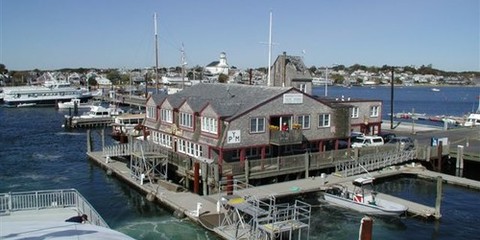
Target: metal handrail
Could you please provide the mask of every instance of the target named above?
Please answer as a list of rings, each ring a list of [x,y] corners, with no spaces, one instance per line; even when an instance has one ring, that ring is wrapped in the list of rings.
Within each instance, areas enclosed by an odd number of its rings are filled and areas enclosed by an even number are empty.
[[[87,214],[90,223],[99,226],[109,228],[108,224],[105,221],[86,199],[75,189],[60,189],[56,190],[48,190],[34,191],[18,192],[0,193],[0,214],[9,214],[12,212],[47,209],[64,208],[75,208],[79,214]]]

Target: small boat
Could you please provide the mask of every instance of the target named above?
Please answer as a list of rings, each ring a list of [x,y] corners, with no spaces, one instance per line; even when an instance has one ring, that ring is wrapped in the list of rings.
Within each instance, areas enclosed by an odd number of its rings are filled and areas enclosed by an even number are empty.
[[[18,108],[25,107],[32,107],[36,106],[36,103],[21,103],[15,106]]]
[[[468,116],[463,124],[463,126],[467,127],[480,126],[480,112],[478,113],[473,113],[469,115]]]
[[[12,239],[88,239],[119,239],[129,240],[133,238],[120,232],[111,229],[101,216],[83,196],[75,189],[57,189],[53,190],[22,192],[16,192],[0,193],[0,207],[1,239]]]
[[[431,91],[435,92],[439,92],[441,90],[438,88],[431,88]]]
[[[377,193],[373,189],[373,182],[374,178],[370,177],[362,177],[354,180],[353,183],[354,187],[353,191],[348,190],[345,186],[335,186],[328,190],[323,194],[325,200],[330,203],[366,214],[370,215],[385,216],[399,216],[405,213],[408,209],[406,206],[383,199],[377,197]]]

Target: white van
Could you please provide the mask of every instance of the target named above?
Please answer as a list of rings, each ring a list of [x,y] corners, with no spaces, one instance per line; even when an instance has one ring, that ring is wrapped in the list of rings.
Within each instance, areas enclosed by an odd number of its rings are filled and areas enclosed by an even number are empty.
[[[358,136],[352,140],[352,148],[356,148],[372,146],[379,146],[384,145],[384,141],[382,137],[378,136]]]

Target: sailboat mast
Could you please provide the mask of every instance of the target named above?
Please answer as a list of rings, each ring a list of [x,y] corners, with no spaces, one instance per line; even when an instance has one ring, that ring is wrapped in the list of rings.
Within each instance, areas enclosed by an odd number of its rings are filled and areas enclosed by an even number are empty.
[[[156,88],[156,92],[157,94],[159,89],[158,72],[158,41],[157,24],[157,14],[155,11],[154,16],[154,33],[155,51],[155,78]]]
[[[268,46],[269,50],[268,57],[268,68],[267,73],[268,71],[267,78],[267,86],[271,86],[271,70],[272,46],[272,13],[270,10],[269,33],[269,39]]]

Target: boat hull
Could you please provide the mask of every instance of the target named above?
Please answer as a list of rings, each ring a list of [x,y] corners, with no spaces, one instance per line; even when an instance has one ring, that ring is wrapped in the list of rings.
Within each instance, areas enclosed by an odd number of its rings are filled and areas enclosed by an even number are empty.
[[[368,203],[365,199],[366,202],[357,202],[350,199],[328,193],[324,193],[324,199],[328,202],[335,205],[357,211],[368,215],[387,216],[397,216],[401,215],[407,211],[407,209],[405,206],[398,204],[382,199],[375,198],[375,204]]]

